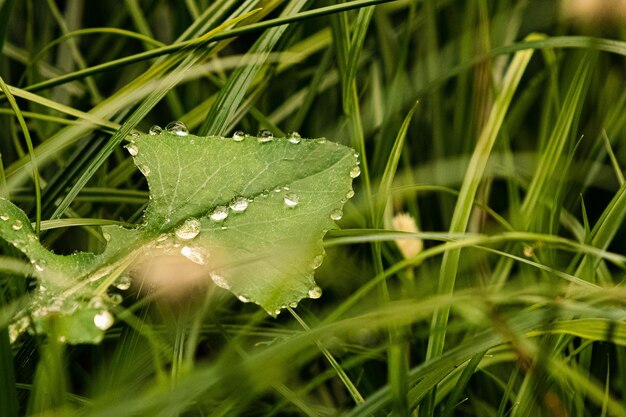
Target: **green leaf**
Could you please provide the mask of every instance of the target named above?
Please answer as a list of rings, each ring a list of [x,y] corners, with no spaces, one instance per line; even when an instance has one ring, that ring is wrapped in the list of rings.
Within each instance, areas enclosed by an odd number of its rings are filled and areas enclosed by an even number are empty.
[[[295,307],[301,299],[321,297],[321,290],[316,284],[312,275],[323,259],[322,237],[341,218],[343,205],[353,194],[351,180],[359,174],[356,155],[352,149],[323,139],[309,140],[297,137],[279,138],[242,136],[235,139],[214,136],[200,137],[180,132],[136,137],[127,147],[140,171],[147,177],[150,193],[150,200],[141,225],[133,229],[112,225],[103,226],[103,234],[108,243],[102,254],[81,253],[65,256],[53,254],[39,243],[25,214],[6,199],[0,201],[0,235],[30,258],[39,285],[33,294],[30,313],[37,331],[47,333],[53,318],[55,336],[68,343],[98,343],[111,323],[109,309],[112,303],[106,296],[108,288],[122,277],[133,276],[139,285],[147,284],[165,292],[178,291],[179,287],[211,279],[218,286],[229,290],[242,301],[257,303],[274,317],[286,306]]]

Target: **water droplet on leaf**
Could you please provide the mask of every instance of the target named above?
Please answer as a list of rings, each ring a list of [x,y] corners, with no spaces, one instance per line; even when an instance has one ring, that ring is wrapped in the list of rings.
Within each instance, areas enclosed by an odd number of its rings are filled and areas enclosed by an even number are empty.
[[[311,267],[314,269],[315,269],[319,268],[322,264],[324,259],[324,255],[322,254],[321,254],[314,257],[311,263]]]
[[[330,215],[330,218],[335,221],[341,220],[343,216],[343,211],[339,209],[336,209],[332,211]]]
[[[245,132],[244,132],[240,130],[233,133],[232,139],[237,142],[243,141],[245,138]]]
[[[348,199],[349,199],[353,198],[355,194],[354,190],[351,190],[347,192],[346,197]]]
[[[298,306],[298,302],[291,302],[290,304],[289,302],[289,307],[294,308],[296,308]]]
[[[201,265],[207,264],[206,263],[208,255],[202,248],[186,246],[183,246],[180,251],[181,255],[182,255],[192,262]]]
[[[190,240],[196,237],[200,232],[201,228],[201,224],[199,220],[195,219],[188,219],[177,229],[175,233],[178,238],[185,240]]]
[[[1,216],[0,214],[0,220],[5,221],[9,220],[10,216],[6,214],[2,214]]]
[[[113,285],[118,289],[124,291],[128,290],[131,286],[132,281],[129,275],[120,275],[116,280]]]
[[[43,272],[47,263],[46,260],[42,259],[40,259],[32,263],[34,263],[34,269],[39,272]]]
[[[288,141],[293,144],[299,144],[301,141],[301,136],[298,132],[294,131],[293,131],[288,134]]]
[[[131,156],[136,156],[139,152],[138,147],[134,144],[130,143],[132,144],[127,145],[126,148],[127,150]]]
[[[224,289],[229,290],[230,286],[226,279],[222,276],[214,272],[210,272],[209,275],[210,277],[216,285]]]
[[[243,212],[248,208],[249,202],[247,198],[243,197],[239,196],[241,197],[237,197],[232,200],[229,206],[232,211],[237,212]]]
[[[352,168],[350,172],[350,177],[353,178],[357,178],[361,173],[360,167],[356,166]]]
[[[228,208],[225,206],[217,206],[210,215],[210,219],[216,222],[222,221],[226,219],[228,216]]]
[[[18,230],[22,229],[22,222],[19,220],[15,220],[15,221],[12,226],[12,229],[17,231]]]
[[[252,301],[247,297],[243,295],[240,295],[236,297],[240,300],[238,301],[240,301],[244,303],[248,303]]]
[[[284,203],[287,207],[294,208],[299,204],[299,198],[296,194],[292,193],[287,193],[284,198]]]
[[[322,289],[318,286],[315,286],[308,291],[308,294],[309,298],[313,299],[317,299],[321,297],[322,293]]]
[[[263,130],[258,133],[257,138],[258,142],[264,143],[269,142],[273,140],[274,136],[272,132],[268,130]]]
[[[151,135],[160,135],[163,131],[163,130],[160,126],[156,125],[154,125],[149,129],[148,133]]]
[[[187,136],[189,132],[187,127],[183,122],[179,121],[175,121],[170,123],[165,128],[167,132],[180,136]]]
[[[106,330],[112,326],[114,319],[110,312],[106,310],[103,310],[95,315],[93,320],[96,327],[101,330]]]
[[[123,296],[120,294],[117,293],[113,293],[108,296],[110,302],[115,305],[121,304],[123,300]]]
[[[102,235],[105,241],[108,242],[111,240],[111,235],[109,233],[105,232],[104,231]]]
[[[146,165],[138,165],[138,168],[142,174],[146,177],[148,177],[149,176],[151,172],[150,168]]]

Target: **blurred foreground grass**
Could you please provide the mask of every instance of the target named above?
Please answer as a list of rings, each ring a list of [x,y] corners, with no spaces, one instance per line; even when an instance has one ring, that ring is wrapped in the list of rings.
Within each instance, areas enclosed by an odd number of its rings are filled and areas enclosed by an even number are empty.
[[[148,198],[146,183],[121,145],[133,129],[141,131],[179,119],[198,135],[271,130],[277,135],[296,130],[306,137],[326,137],[359,150],[362,173],[339,226],[325,241],[328,257],[315,276],[325,294],[275,318],[217,288],[173,304],[129,293],[116,313],[118,320],[101,345],[72,346],[26,333],[11,344],[8,329],[13,313],[27,303],[32,282],[17,252],[3,242],[0,271],[0,416],[36,415],[145,416],[238,415],[597,416],[626,414],[626,292],[624,288],[626,191],[621,167],[626,163],[626,26],[618,1],[561,2],[536,0],[411,1],[371,2],[188,0],[65,1],[0,0],[0,76],[4,82],[0,99],[1,192],[25,209],[42,228],[42,242],[59,253],[101,250],[104,243],[98,226],[112,221],[139,222]],[[604,3],[615,6],[614,12],[589,13]],[[261,7],[234,27],[228,23]],[[7,92],[15,97],[18,110],[7,101]],[[399,222],[410,227],[394,232]]]

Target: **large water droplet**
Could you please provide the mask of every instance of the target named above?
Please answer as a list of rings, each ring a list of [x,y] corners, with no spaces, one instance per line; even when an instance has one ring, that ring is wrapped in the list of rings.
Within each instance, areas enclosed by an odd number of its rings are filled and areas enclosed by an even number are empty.
[[[15,220],[15,221],[12,226],[12,229],[17,231],[18,230],[22,229],[22,222],[19,220]]]
[[[210,219],[216,222],[222,221],[226,219],[228,216],[228,208],[225,206],[217,206],[210,215]]]
[[[299,144],[301,141],[301,136],[298,132],[294,131],[293,131],[288,134],[288,141],[291,143],[295,144]]]
[[[126,145],[126,148],[130,155],[132,156],[136,156],[139,152],[138,147],[134,144],[131,143],[131,144]]]
[[[98,329],[102,330],[106,330],[113,325],[114,319],[110,312],[107,310],[103,310],[95,315],[93,319],[95,325]]]
[[[350,177],[353,178],[357,178],[361,173],[361,171],[359,167],[358,166],[354,166],[351,170],[350,173]]]
[[[258,142],[264,143],[269,142],[273,140],[274,136],[272,132],[268,130],[262,130],[257,134],[257,138]]]
[[[355,194],[354,190],[349,190],[346,195],[346,198],[349,199],[353,198]]]
[[[287,207],[294,208],[299,204],[299,197],[294,193],[287,193],[284,198],[284,203]]]
[[[246,296],[242,295],[237,296],[238,300],[244,303],[248,303],[251,302],[251,299]]]
[[[191,261],[197,264],[202,265],[206,264],[208,256],[207,252],[201,248],[187,246],[183,246],[180,251],[181,255],[182,255]]]
[[[118,289],[124,291],[128,290],[131,286],[132,281],[129,275],[120,275],[116,280],[113,285]]]
[[[309,298],[313,299],[317,299],[321,297],[322,293],[322,289],[318,286],[315,286],[308,291],[308,294]]]
[[[5,221],[9,220],[10,216],[6,214],[2,214],[1,216],[0,214],[0,220]]]
[[[165,130],[170,133],[180,136],[187,136],[189,132],[187,127],[183,122],[179,121],[173,121],[166,126]]]
[[[226,279],[222,276],[214,272],[209,272],[210,277],[216,285],[224,289],[228,290],[230,289],[230,285]]]
[[[175,233],[178,238],[185,240],[189,240],[195,238],[200,232],[201,228],[201,224],[199,220],[195,219],[188,219],[177,229]]]
[[[341,219],[343,216],[343,211],[340,209],[336,209],[332,211],[330,215],[330,218],[335,221],[341,220]]]
[[[232,137],[233,141],[239,142],[244,140],[246,135],[245,136],[245,132],[239,130],[235,132],[234,133]]]
[[[146,165],[141,164],[137,166],[139,167],[138,168],[142,174],[146,177],[148,177],[149,176],[151,172],[150,168]]]
[[[160,126],[156,125],[154,125],[149,129],[148,133],[151,135],[160,135],[163,131],[163,130]]]
[[[324,255],[322,254],[321,254],[314,257],[311,263],[311,267],[314,269],[315,269],[319,268],[322,264],[324,259]]]
[[[229,206],[232,211],[237,212],[243,212],[248,208],[249,202],[247,198],[243,197],[240,196],[235,198],[231,201]]]

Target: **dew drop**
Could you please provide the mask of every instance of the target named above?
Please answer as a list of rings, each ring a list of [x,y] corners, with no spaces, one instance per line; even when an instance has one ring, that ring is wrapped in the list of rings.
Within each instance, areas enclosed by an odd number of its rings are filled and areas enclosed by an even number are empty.
[[[108,296],[110,302],[115,305],[121,304],[123,300],[123,296],[120,294],[117,293],[113,293]]]
[[[138,168],[141,173],[146,177],[148,177],[149,176],[151,172],[150,168],[146,165],[141,164],[143,165],[138,165]]]
[[[283,190],[288,191],[290,190],[290,187],[288,185],[284,185],[286,186],[283,186]]]
[[[246,133],[240,130],[235,132],[234,133],[232,137],[233,141],[240,142],[244,140],[246,135],[244,134]]]
[[[22,222],[19,220],[15,220],[15,221],[12,226],[12,229],[17,231],[18,230],[22,229]]]
[[[124,291],[128,290],[131,286],[131,281],[132,283],[130,276],[126,275],[120,275],[116,280],[113,285],[118,289]]]
[[[354,190],[351,190],[347,192],[346,197],[348,199],[349,199],[353,198],[355,194]]]
[[[94,297],[89,301],[88,306],[90,308],[102,308],[104,307],[104,303],[101,297],[99,296],[95,296],[97,297]]]
[[[343,211],[339,209],[336,209],[332,211],[330,215],[330,218],[335,221],[341,220],[343,216]]]
[[[326,141],[326,138],[320,138],[315,142],[322,144],[326,143],[327,139]]]
[[[210,272],[209,275],[210,277],[217,286],[222,288],[228,290],[230,289],[230,285],[226,279],[222,276],[214,272]]]
[[[273,140],[274,136],[272,132],[268,130],[262,130],[257,134],[257,138],[258,142],[264,143],[269,142]]]
[[[127,151],[128,151],[131,156],[136,156],[139,152],[138,147],[134,144],[131,143],[126,146]]]
[[[134,140],[141,136],[141,133],[137,132],[134,132],[130,134],[130,138],[131,142],[134,142]]]
[[[287,193],[284,198],[284,203],[287,207],[291,208],[295,208],[299,203],[299,198],[296,194],[292,193]]]
[[[189,132],[187,127],[183,122],[179,121],[175,121],[168,124],[165,129],[167,132],[180,136],[187,136]]]
[[[160,135],[163,131],[163,130],[160,126],[156,125],[154,125],[149,129],[148,133],[151,135]]]
[[[354,166],[351,170],[350,173],[350,177],[353,178],[357,178],[361,173],[361,171],[359,167],[358,166]]]
[[[216,222],[222,221],[226,219],[228,216],[228,208],[225,206],[217,206],[210,215],[210,219]]]
[[[288,141],[293,144],[299,144],[301,141],[301,136],[297,131],[293,131],[288,134]]]
[[[10,216],[6,214],[2,214],[1,216],[0,214],[0,220],[5,221],[9,220]]]
[[[322,293],[322,289],[318,286],[315,286],[308,291],[308,294],[309,298],[313,299],[317,299],[321,297]]]
[[[274,315],[277,316],[281,313],[281,309],[278,309],[274,311]]]
[[[113,325],[114,319],[110,312],[107,310],[103,310],[95,315],[93,319],[95,325],[98,329],[102,330],[106,330]]]
[[[251,302],[251,299],[246,296],[242,295],[237,296],[238,300],[244,303],[248,303]]]
[[[311,267],[314,269],[318,269],[322,264],[324,259],[324,255],[322,254],[321,254],[314,257],[311,263]]]
[[[229,206],[232,211],[237,212],[243,212],[248,208],[249,202],[247,198],[239,196],[235,198],[231,201]]]
[[[264,190],[264,191],[260,193],[261,197],[265,198],[269,196],[269,192],[268,190]]]
[[[294,302],[296,301],[289,303],[289,307],[294,308],[296,308],[298,306],[298,302]]]
[[[196,237],[200,232],[201,228],[201,224],[199,220],[195,219],[187,219],[175,232],[176,236],[181,239],[186,240],[190,240]]]
[[[281,192],[282,191],[282,187],[280,186],[276,186],[278,187],[275,187],[273,191],[277,193]]]
[[[182,255],[192,262],[197,264],[202,265],[206,264],[208,253],[203,250],[202,248],[186,246],[183,246],[180,251],[181,255]]]
[[[109,233],[105,232],[104,231],[102,235],[105,241],[108,242],[111,240],[111,235]]]
[[[47,262],[43,259],[41,259],[34,262],[34,269],[39,272],[43,272],[45,269],[45,267]]]

